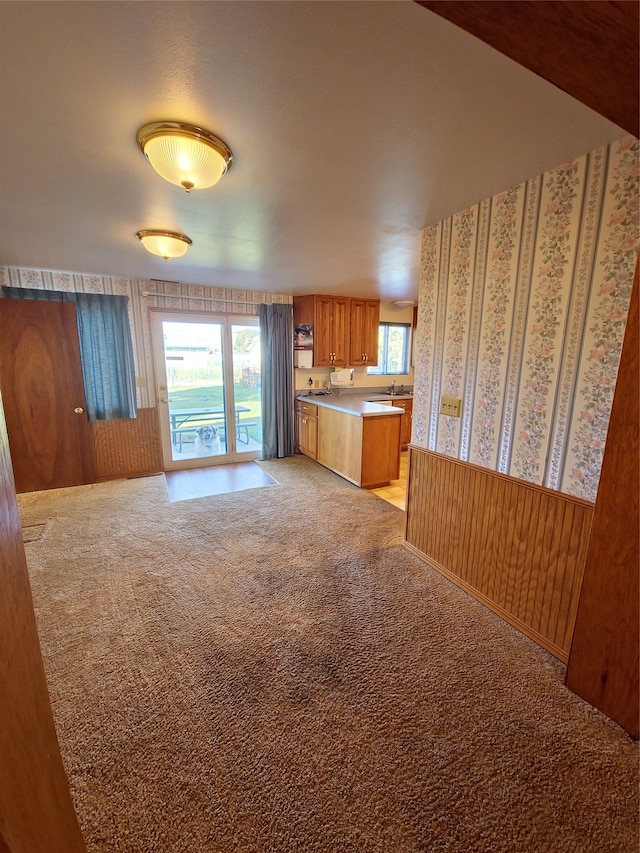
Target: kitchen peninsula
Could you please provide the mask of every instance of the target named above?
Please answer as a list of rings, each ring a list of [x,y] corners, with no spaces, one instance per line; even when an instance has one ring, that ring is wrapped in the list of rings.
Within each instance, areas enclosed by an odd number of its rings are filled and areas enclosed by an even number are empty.
[[[387,484],[399,476],[403,408],[391,405],[392,400],[384,394],[363,394],[312,395],[300,394],[296,399],[296,415],[299,450],[346,479],[362,488],[376,488]],[[410,399],[408,394],[402,399]]]

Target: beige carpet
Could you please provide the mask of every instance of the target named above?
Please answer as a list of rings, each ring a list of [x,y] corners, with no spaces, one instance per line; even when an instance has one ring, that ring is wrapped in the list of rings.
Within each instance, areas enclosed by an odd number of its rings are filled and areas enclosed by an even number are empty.
[[[25,545],[56,724],[73,796],[89,851],[158,853],[251,851],[353,853],[408,851],[598,851],[634,851],[638,845],[637,747],[623,731],[563,687],[563,666],[401,547],[404,513],[303,458],[262,463],[279,486],[169,504],[162,476],[20,496],[23,525],[46,525],[46,535]]]

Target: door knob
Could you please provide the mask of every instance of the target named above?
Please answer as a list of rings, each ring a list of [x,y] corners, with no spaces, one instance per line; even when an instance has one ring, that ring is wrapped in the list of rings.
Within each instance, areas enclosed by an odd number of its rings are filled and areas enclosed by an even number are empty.
[[[84,412],[84,409],[81,407],[75,407],[74,412],[78,414],[80,414]]]
[[[167,403],[169,402],[168,398],[160,398],[160,402],[163,403]]]

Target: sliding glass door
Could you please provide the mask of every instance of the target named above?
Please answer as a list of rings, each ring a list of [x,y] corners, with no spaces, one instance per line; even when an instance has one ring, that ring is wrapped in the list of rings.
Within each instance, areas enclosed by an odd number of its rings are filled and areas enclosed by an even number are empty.
[[[260,361],[260,331],[257,317],[239,317],[158,312],[151,313],[157,396],[165,471],[255,458],[261,454],[262,444]]]

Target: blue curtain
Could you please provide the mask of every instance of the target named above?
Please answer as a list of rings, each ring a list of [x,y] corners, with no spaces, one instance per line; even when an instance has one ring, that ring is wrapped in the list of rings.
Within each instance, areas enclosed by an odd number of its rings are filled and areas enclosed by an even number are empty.
[[[283,458],[294,454],[293,374],[293,309],[291,305],[281,304],[260,304],[259,311],[261,342],[262,420],[263,459]]]
[[[39,290],[24,288],[2,287],[4,296],[10,298],[71,302],[75,303],[87,410],[89,421],[137,417],[133,351],[128,314],[128,297],[108,295]]]

